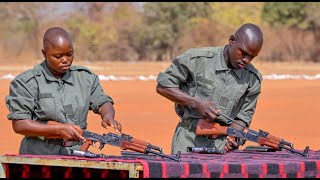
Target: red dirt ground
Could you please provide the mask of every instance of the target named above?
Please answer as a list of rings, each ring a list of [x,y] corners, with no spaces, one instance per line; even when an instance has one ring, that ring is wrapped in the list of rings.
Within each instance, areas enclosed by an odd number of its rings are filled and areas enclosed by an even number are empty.
[[[262,93],[258,103],[257,110],[255,114],[250,128],[256,130],[261,129],[286,140],[293,143],[297,149],[303,149],[308,145],[311,150],[320,150],[320,122],[317,118],[317,114],[320,106],[320,80],[263,80]],[[102,81],[102,85],[106,93],[110,95],[115,101],[116,119],[122,123],[123,127],[123,133],[129,134],[136,138],[144,140],[163,148],[164,153],[170,153],[171,140],[175,127],[178,122],[178,118],[174,111],[174,104],[170,101],[157,94],[155,90],[156,81]],[[11,126],[11,122],[6,118],[8,111],[5,105],[4,99],[8,92],[8,87],[11,80],[1,80],[0,97],[0,101],[2,125],[0,128],[0,154],[17,154],[22,136],[14,133]],[[100,125],[100,117],[90,112],[88,130],[94,131],[100,133],[115,132],[111,129],[105,130]],[[114,155],[119,155],[121,150],[119,148],[106,145],[103,151],[93,147],[88,148],[93,152]],[[254,145],[254,143],[247,143],[245,145]]]

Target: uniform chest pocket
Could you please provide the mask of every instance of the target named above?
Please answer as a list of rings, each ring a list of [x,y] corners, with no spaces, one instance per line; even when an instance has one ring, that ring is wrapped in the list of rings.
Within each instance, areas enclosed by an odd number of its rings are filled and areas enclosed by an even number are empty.
[[[81,96],[78,91],[74,91],[73,93],[66,96],[63,104],[66,117],[67,122],[72,123],[77,125],[81,125],[82,123],[80,119],[80,114],[83,109],[84,105],[81,100],[80,98]]]
[[[215,87],[213,86],[214,82],[212,80],[202,77],[197,77],[197,82],[196,80],[197,85],[196,92],[197,96],[204,99],[209,100],[211,99],[214,92]]]
[[[39,93],[39,98],[37,101],[37,106],[35,110],[35,114],[38,118],[39,120],[56,119],[56,104],[55,100],[52,95],[52,93],[41,93],[40,95]]]

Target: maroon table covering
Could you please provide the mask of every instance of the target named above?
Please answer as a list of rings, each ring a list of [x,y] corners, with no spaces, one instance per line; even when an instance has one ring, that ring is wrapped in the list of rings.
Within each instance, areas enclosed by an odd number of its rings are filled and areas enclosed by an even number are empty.
[[[239,150],[224,155],[214,154],[181,154],[181,162],[173,161],[169,159],[153,158],[140,159],[136,158],[121,157],[104,159],[100,158],[96,159],[70,156],[43,156],[21,155],[5,155],[8,156],[36,157],[60,159],[78,159],[92,161],[121,162],[134,163],[141,163],[143,166],[143,172],[140,177],[149,178],[184,178],[188,177],[213,178],[249,178],[253,177],[258,178],[320,178],[320,151],[310,151],[310,157],[305,157],[285,151],[269,152],[246,152]],[[20,165],[20,167],[9,167],[9,177],[53,177],[54,175],[60,177],[128,177],[128,172],[112,170],[101,170],[88,168],[54,167],[42,166],[32,167],[32,165]],[[64,171],[63,175],[58,176],[60,171]],[[11,166],[18,166],[13,164]]]
[[[295,178],[309,177],[320,178],[320,151],[310,151],[310,157],[302,157],[302,156],[283,151],[271,152],[246,152],[238,150],[240,151],[231,152],[225,155],[213,154],[183,154],[181,157],[181,162],[165,161],[160,162],[148,161],[149,171],[149,177],[166,177],[170,178],[183,177],[220,178],[284,178],[297,177]]]

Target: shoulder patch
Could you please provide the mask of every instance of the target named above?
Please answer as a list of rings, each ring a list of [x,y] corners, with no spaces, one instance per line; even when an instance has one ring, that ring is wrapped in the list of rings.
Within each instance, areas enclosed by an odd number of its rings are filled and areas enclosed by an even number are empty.
[[[73,71],[77,71],[81,70],[79,71],[83,70],[89,72],[91,74],[92,74],[92,70],[89,69],[89,68],[82,66],[78,65],[74,65],[70,67],[70,70]]]
[[[251,72],[255,74],[260,82],[260,84],[262,80],[262,76],[260,72],[250,63],[246,65],[245,68],[246,69]]]

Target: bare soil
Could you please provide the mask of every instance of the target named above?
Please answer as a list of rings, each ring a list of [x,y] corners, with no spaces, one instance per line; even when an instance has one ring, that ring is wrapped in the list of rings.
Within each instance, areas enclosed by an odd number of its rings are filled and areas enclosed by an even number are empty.
[[[320,132],[319,130],[320,122],[317,118],[317,114],[320,106],[320,80],[263,80],[262,93],[258,102],[257,109],[250,128],[256,130],[261,129],[286,140],[293,143],[297,149],[303,149],[308,145],[311,150],[320,150]],[[152,144],[162,147],[165,153],[170,153],[172,135],[179,120],[174,111],[174,103],[157,94],[155,90],[156,84],[156,80],[144,81],[134,80],[136,81],[100,81],[106,93],[115,100],[116,119],[122,123],[123,127],[123,132],[139,139],[150,142]],[[110,75],[110,74],[132,76],[157,74],[168,66],[170,62],[155,63],[139,62],[134,63],[122,62],[111,63],[91,64],[80,62],[79,64],[87,66],[94,70],[97,74]],[[2,121],[2,126],[0,126],[0,154],[17,154],[22,136],[16,133],[12,130],[11,121],[7,120],[8,111],[5,104],[5,96],[9,93],[8,88],[10,80],[1,80],[0,95],[1,101],[0,101]],[[257,63],[256,66],[263,75],[273,74],[306,74],[313,75],[320,72],[320,65],[299,63],[294,64],[286,63]],[[112,129],[103,129],[100,125],[100,117],[90,111],[88,119],[89,123],[88,130],[94,131],[98,133],[116,132]],[[3,64],[0,68],[0,75],[9,74],[16,75],[24,70],[32,67],[32,64],[21,65]],[[92,147],[88,150],[98,153],[102,153],[112,155],[119,155],[121,150],[118,148],[107,145],[102,150]],[[253,143],[247,142],[243,148],[248,145],[256,145]]]

